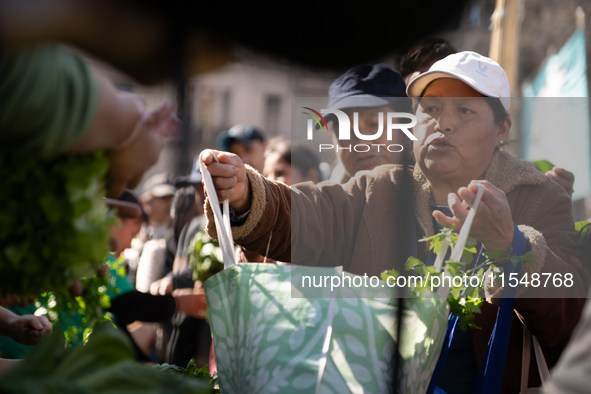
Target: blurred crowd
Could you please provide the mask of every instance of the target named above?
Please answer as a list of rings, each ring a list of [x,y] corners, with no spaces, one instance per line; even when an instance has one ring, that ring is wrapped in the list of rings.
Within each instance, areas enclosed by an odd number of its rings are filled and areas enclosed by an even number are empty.
[[[189,175],[174,178],[166,173],[153,175],[144,183],[139,199],[134,201],[132,193],[126,193],[125,201],[136,202],[141,205],[141,215],[131,223],[124,222],[114,233],[119,242],[128,279],[138,291],[155,295],[171,294],[178,289],[202,289],[202,282],[195,280],[190,260],[195,247],[192,242],[196,234],[205,230],[206,220],[203,210],[205,197],[197,157]],[[237,154],[246,163],[270,179],[288,184],[310,181],[316,183],[321,181],[320,161],[311,149],[302,145],[292,145],[289,140],[279,137],[268,140],[263,131],[251,124],[239,124],[220,134],[217,148]],[[157,356],[155,360],[183,366],[194,356],[198,365],[209,363],[211,336],[208,324],[204,321],[205,310],[194,312],[202,317],[191,316],[181,312],[175,313],[169,321],[154,323],[134,323],[130,330],[131,335],[142,350],[143,357]],[[242,249],[240,255],[241,261],[263,262],[265,257]]]

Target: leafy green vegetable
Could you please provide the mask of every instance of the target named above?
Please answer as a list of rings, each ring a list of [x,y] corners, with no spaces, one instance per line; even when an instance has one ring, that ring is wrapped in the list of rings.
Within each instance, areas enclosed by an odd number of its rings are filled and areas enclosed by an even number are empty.
[[[199,231],[194,237],[191,242],[190,247],[191,252],[189,258],[193,274],[193,280],[204,282],[212,276],[224,269],[223,260],[221,249],[217,241],[209,237],[205,231]]]
[[[102,199],[104,195],[104,179],[110,164],[106,156],[101,152],[79,155],[69,155],[43,161],[20,157],[0,156],[0,178],[2,182],[2,192],[0,196],[0,205],[6,214],[0,216],[0,295],[15,294],[23,296],[37,295],[51,288],[66,289],[78,278],[92,275],[101,265],[109,250],[110,228],[116,221],[114,213],[108,211]]]
[[[536,261],[532,252],[528,252],[522,256],[511,256],[511,250],[505,253],[501,252],[485,253],[486,261],[472,269],[466,269],[472,262],[477,251],[476,247],[477,241],[469,237],[462,253],[462,258],[465,263],[449,260],[444,262],[441,272],[436,272],[435,266],[426,266],[420,259],[410,256],[405,265],[405,270],[411,271],[423,277],[423,281],[417,281],[417,285],[413,289],[413,293],[418,296],[425,291],[430,290],[435,277],[441,279],[443,275],[463,278],[473,276],[483,278],[488,269],[496,275],[502,273],[502,268],[494,265],[501,262],[507,262],[514,265],[520,262],[531,264]],[[474,322],[475,314],[479,312],[484,300],[481,294],[483,290],[484,280],[473,287],[473,282],[468,280],[456,281],[452,280],[448,301],[451,313],[459,318],[459,327],[464,330],[468,327],[478,328]],[[444,228],[438,233],[432,236],[421,239],[422,242],[429,242],[429,249],[438,254],[444,242],[447,241],[452,251],[457,241],[459,235],[454,232],[456,228]],[[395,269],[382,273],[381,277],[386,282],[390,276],[396,278],[400,275]]]
[[[95,275],[85,278],[80,279],[83,287],[83,292],[81,296],[73,297],[68,290],[57,289],[57,288],[41,294],[40,298],[37,304],[38,312],[48,316],[49,320],[54,324],[60,324],[64,328],[64,334],[68,344],[82,344],[95,327],[102,321],[111,320],[109,316],[105,314],[105,309],[110,308],[110,299],[106,292],[109,285],[109,280],[108,275],[102,278]]]
[[[90,336],[86,344],[73,350],[68,350],[64,345],[63,336],[57,331],[44,340],[28,354],[24,361],[0,377],[0,392],[8,394],[69,393],[95,394],[102,393],[141,394],[145,393],[152,394],[178,393],[189,394],[214,393],[209,386],[209,378],[189,378],[160,372],[156,369],[140,365],[133,361],[133,351],[125,335],[110,324],[106,322],[100,324]]]
[[[579,221],[575,223],[575,230],[580,233],[581,233],[582,236],[589,232],[591,228],[591,222],[590,222],[586,220],[582,220],[584,221]]]
[[[536,168],[537,169],[543,173],[545,173],[551,170],[555,167],[552,163],[546,160],[538,160],[536,161],[532,161],[532,163]]]
[[[193,357],[186,366],[188,367],[184,368],[178,366],[165,363],[155,365],[152,367],[164,373],[186,376],[201,379],[209,379],[210,383],[210,388],[212,389],[212,393],[219,394],[219,389],[214,388],[218,385],[217,371],[211,376],[209,369],[207,366],[201,368],[197,368],[195,363],[195,359]]]

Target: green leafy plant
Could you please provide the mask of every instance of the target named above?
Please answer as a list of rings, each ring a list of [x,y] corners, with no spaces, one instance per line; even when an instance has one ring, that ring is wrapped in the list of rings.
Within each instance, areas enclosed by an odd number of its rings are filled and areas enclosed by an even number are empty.
[[[546,160],[538,160],[536,161],[532,161],[532,163],[540,172],[545,173],[553,169],[554,168],[554,164]]]
[[[90,276],[99,269],[109,250],[110,228],[116,221],[114,212],[109,212],[103,201],[105,193],[104,181],[110,162],[102,152],[77,155],[68,155],[49,160],[36,160],[22,157],[0,156],[0,178],[3,182],[0,197],[0,205],[6,214],[0,216],[0,295],[15,294],[22,296],[35,296],[50,289],[67,289],[77,278]]]
[[[101,322],[112,319],[104,311],[110,307],[110,299],[107,294],[108,278],[95,276],[82,278],[83,293],[79,296],[73,296],[68,290],[58,289],[53,289],[47,292],[42,293],[37,304],[39,313],[46,314],[53,324],[60,324],[64,329],[65,338],[68,344],[79,344],[84,342],[95,327]]]
[[[587,221],[588,220],[585,220],[581,221],[575,222],[575,230],[581,234],[581,238],[582,238],[588,234],[591,228],[591,222]]]
[[[117,260],[111,258],[106,260],[109,270],[104,276],[100,277],[96,274],[90,277],[80,279],[83,289],[81,296],[73,296],[69,290],[53,289],[42,294],[37,303],[38,313],[47,315],[51,322],[62,327],[68,345],[78,345],[83,343],[98,324],[105,321],[112,321],[111,315],[105,311],[111,306],[111,300],[109,295],[117,294],[121,291],[116,286],[117,282],[116,275],[126,277],[125,268],[120,263],[122,259]]]
[[[185,394],[208,394],[213,392],[209,385],[209,378],[188,377],[163,373],[157,369],[137,364],[133,359],[134,355],[129,341],[123,333],[117,330],[107,321],[97,326],[85,345],[72,349],[65,348],[63,336],[59,333],[55,332],[32,350],[23,361],[0,377],[0,392],[8,394],[69,393],[87,394],[110,393],[143,394],[147,393],[156,394],[178,393]]]
[[[193,280],[203,282],[224,269],[222,253],[221,249],[217,241],[209,237],[205,231],[199,231],[193,238],[190,245],[190,250],[191,252],[189,258],[193,275]]]
[[[195,359],[193,357],[187,364],[186,368],[181,367],[165,363],[155,365],[152,367],[164,373],[180,375],[200,379],[209,379],[209,385],[212,390],[211,392],[215,394],[219,394],[220,393],[219,389],[215,389],[218,385],[218,381],[217,370],[212,376],[207,365],[201,368],[197,368],[195,363]]]
[[[520,262],[527,263],[533,263],[536,259],[531,251],[522,256],[511,256],[511,250],[505,253],[497,251],[492,253],[484,253],[486,260],[474,268],[466,269],[474,260],[474,256],[477,252],[477,241],[469,237],[462,253],[463,262],[450,260],[444,262],[439,273],[435,266],[427,266],[420,260],[411,256],[405,264],[405,270],[414,272],[422,277],[423,281],[417,281],[412,291],[417,297],[428,290],[433,290],[433,283],[443,283],[444,274],[452,278],[445,283],[451,283],[449,295],[447,300],[450,306],[450,312],[459,318],[459,327],[464,330],[468,327],[479,328],[474,322],[475,314],[481,312],[481,307],[484,301],[483,294],[484,281],[477,281],[477,284],[469,280],[453,281],[457,277],[464,278],[474,276],[482,279],[489,268],[495,277],[503,272],[503,267],[497,264],[502,263],[507,263],[514,266]],[[437,256],[446,241],[453,250],[459,236],[452,225],[452,228],[444,228],[438,233],[432,236],[421,239],[422,242],[429,242],[429,248]],[[387,281],[390,276],[396,278],[401,275],[395,269],[382,273],[382,279]]]

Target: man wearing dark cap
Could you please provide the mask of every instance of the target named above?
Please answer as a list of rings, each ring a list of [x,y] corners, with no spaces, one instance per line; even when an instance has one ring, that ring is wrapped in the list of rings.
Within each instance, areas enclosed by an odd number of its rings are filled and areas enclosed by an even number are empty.
[[[361,170],[371,170],[378,166],[386,164],[400,164],[404,162],[405,155],[411,155],[411,148],[410,139],[401,131],[393,131],[391,140],[387,140],[386,125],[386,112],[411,112],[411,102],[406,93],[406,85],[397,71],[393,70],[385,64],[358,66],[347,71],[333,82],[329,90],[329,100],[328,109],[335,109],[346,112],[353,126],[354,122],[354,113],[358,113],[358,122],[359,132],[364,135],[371,135],[377,132],[380,124],[379,117],[382,117],[382,125],[384,129],[380,137],[373,141],[361,140],[355,134],[351,132],[351,140],[338,141],[338,157],[344,168],[345,172],[337,181],[344,182]],[[371,148],[366,152],[362,152],[367,148],[355,150],[357,144],[365,144]],[[408,119],[402,119],[394,123],[407,123]],[[325,120],[334,120],[334,115],[329,115]],[[333,123],[333,130],[336,130]]]
[[[243,162],[251,166],[261,173],[264,166],[264,154],[266,147],[266,143],[265,138],[262,132],[252,124],[245,125],[243,124],[237,124],[230,129],[221,133],[218,138],[218,143],[222,150],[230,152],[239,156]]]

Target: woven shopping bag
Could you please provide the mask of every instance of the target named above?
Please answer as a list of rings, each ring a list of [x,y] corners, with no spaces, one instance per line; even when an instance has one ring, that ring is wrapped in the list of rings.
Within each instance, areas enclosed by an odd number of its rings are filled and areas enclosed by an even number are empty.
[[[293,275],[323,276],[344,275],[353,278],[357,275],[341,272],[340,267],[329,268],[250,263],[236,264],[232,248],[233,243],[229,222],[229,205],[225,200],[222,214],[210,175],[201,161],[201,169],[210,203],[214,211],[218,236],[223,254],[225,269],[204,282],[221,392],[249,394],[270,393],[382,393],[395,392],[392,387],[395,336],[398,299],[391,297],[368,297],[364,288],[338,288],[337,293],[325,298],[292,297],[294,280]],[[422,394],[426,392],[439,357],[447,328],[449,309],[446,299],[450,289],[442,288],[436,294],[424,292],[422,297],[406,298],[402,315],[401,340],[398,346],[401,361],[398,372],[398,393]],[[470,227],[469,223],[465,228],[467,233]],[[455,250],[464,250],[462,245]]]

